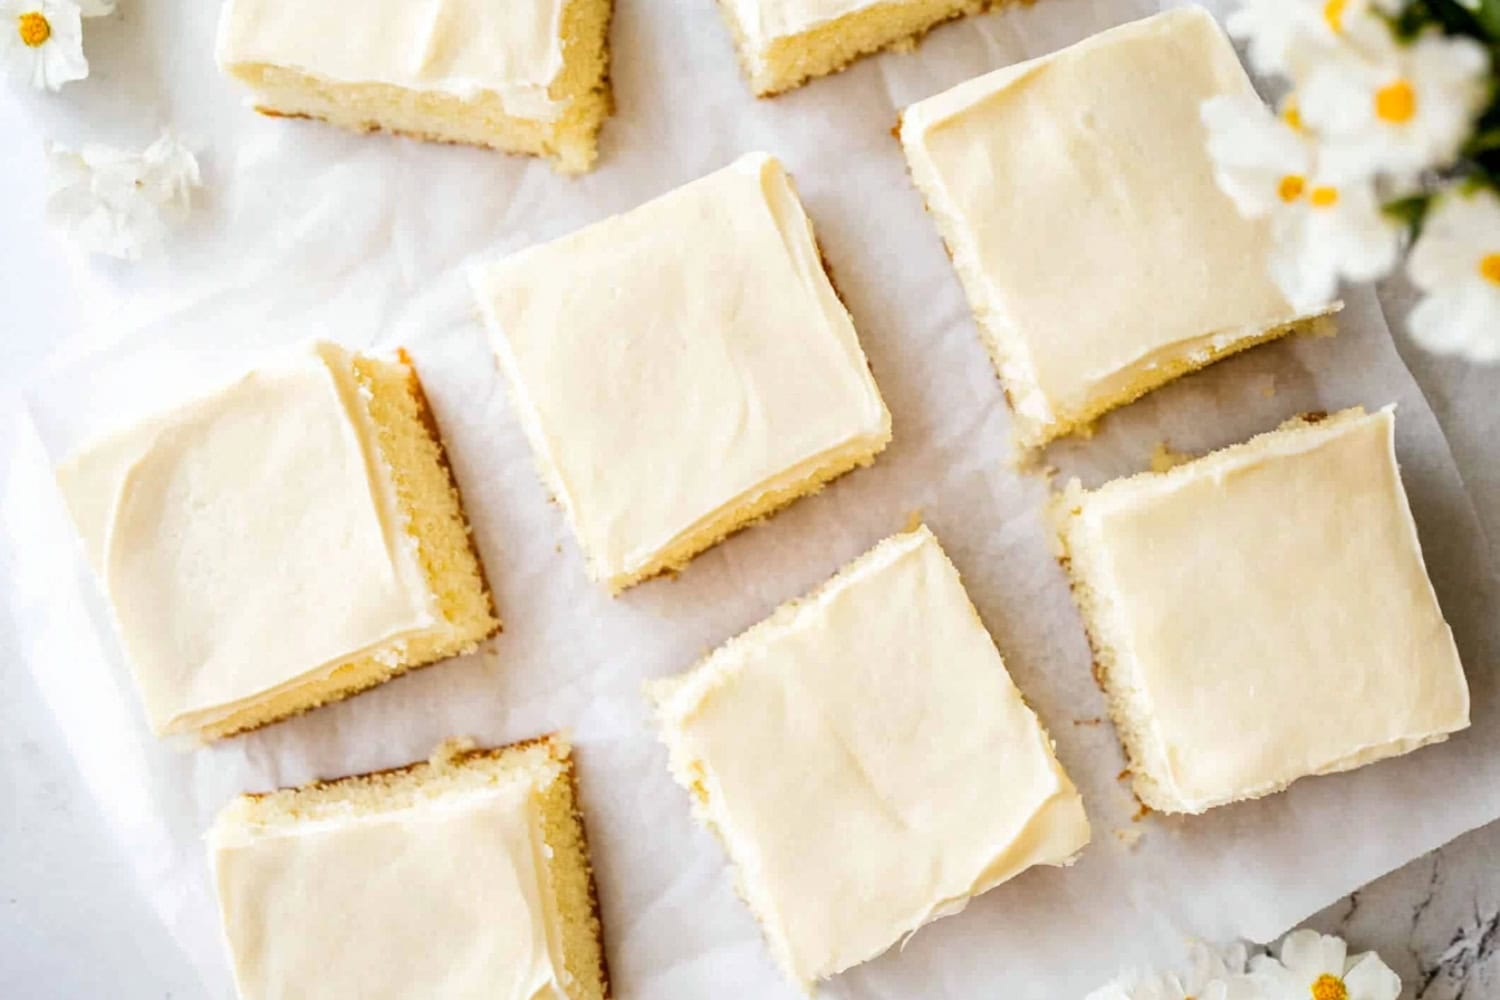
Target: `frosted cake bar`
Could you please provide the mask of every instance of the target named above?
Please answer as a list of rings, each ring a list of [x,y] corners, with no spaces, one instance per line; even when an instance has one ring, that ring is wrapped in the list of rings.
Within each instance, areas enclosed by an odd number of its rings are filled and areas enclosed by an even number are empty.
[[[565,508],[594,578],[617,591],[654,574],[677,568],[727,535],[856,467],[869,464],[890,439],[890,420],[849,317],[825,272],[810,222],[781,163],[766,154],[751,155],[626,213],[472,271],[473,283],[517,412],[554,498]]]
[[[481,996],[500,1000],[606,1000],[610,994],[592,873],[579,804],[570,746],[557,735],[493,750],[472,750],[457,742],[444,745],[427,764],[240,798],[222,810],[208,837],[210,858],[238,990],[243,1000],[301,997],[451,1000]]]
[[[106,596],[154,732],[216,738],[251,729],[375,685],[416,666],[472,650],[499,629],[486,582],[416,371],[404,355],[388,358],[355,354],[322,342],[284,355],[227,386],[88,445],[58,467],[59,482]]]
[[[790,979],[809,991],[817,981],[874,957],[930,921],[962,910],[969,900],[1035,865],[1068,865],[1090,839],[1081,798],[1055,757],[1051,741],[1015,686],[950,561],[931,532],[923,528],[888,538],[822,586],[721,647],[688,673],[650,685],[674,777],[690,792],[696,815],[719,837],[735,867],[737,888],[760,922],[773,955]]]
[[[1304,419],[1163,473],[1140,474],[1087,491],[1072,483],[1055,507],[1064,551],[1138,797],[1154,810],[1186,814],[1277,792],[1300,777],[1344,771],[1440,741],[1469,725],[1469,694],[1457,652],[1428,577],[1393,451],[1393,412],[1350,410],[1322,419]]]
[[[898,131],[914,179],[943,237],[1011,406],[1017,442],[1028,449],[1089,426],[1093,419],[1187,372],[1244,348],[1284,335],[1301,318],[1268,277],[1269,225],[1245,219],[1215,182],[1198,109],[1207,98],[1255,93],[1230,43],[1206,10],[1188,6],[1112,29],[1052,55],[1000,69],[906,108]]]
[[[607,40],[613,0],[314,0],[226,0],[220,22],[216,57],[223,72],[251,88],[256,108],[267,115],[316,118],[355,131],[383,130],[434,141],[462,143],[551,158],[561,171],[575,173],[589,169],[596,157],[596,133],[611,109]]]

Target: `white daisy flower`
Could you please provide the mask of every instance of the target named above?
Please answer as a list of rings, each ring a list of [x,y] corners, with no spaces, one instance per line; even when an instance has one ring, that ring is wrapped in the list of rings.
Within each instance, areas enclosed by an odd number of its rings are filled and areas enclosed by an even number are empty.
[[[86,250],[134,261],[163,243],[171,225],[182,222],[190,211],[191,190],[201,185],[199,166],[193,154],[175,137],[166,133],[143,152],[130,152],[92,144],[76,151],[50,145],[48,151],[53,176],[47,208],[50,219]]]
[[[1397,1000],[1401,990],[1400,978],[1373,952],[1349,957],[1346,944],[1342,939],[1303,929],[1288,935],[1281,944],[1278,960],[1265,955],[1252,960],[1250,976],[1263,996],[1271,1000]]]
[[[1366,16],[1372,7],[1387,8],[1394,0],[1245,0],[1227,17],[1226,26],[1231,36],[1246,43],[1251,64],[1264,75],[1281,74],[1298,78],[1312,65],[1347,42],[1350,27]]]
[[[1486,189],[1466,196],[1451,193],[1443,197],[1430,212],[1408,261],[1408,271],[1414,283],[1426,293],[1409,317],[1413,339],[1432,352],[1464,356],[1477,363],[1500,363],[1500,196]]]
[[[82,12],[76,0],[0,0],[0,61],[7,75],[16,79],[27,79],[34,87],[57,91],[65,83],[87,78],[89,69],[82,47]]]
[[[1219,97],[1204,103],[1201,114],[1209,133],[1208,146],[1217,182],[1247,218],[1269,218],[1274,242],[1268,266],[1271,276],[1295,310],[1311,313],[1325,307],[1336,298],[1340,277],[1363,282],[1386,274],[1394,264],[1400,247],[1401,230],[1384,215],[1371,182],[1340,179],[1323,164],[1320,148],[1308,137],[1251,97]]]
[[[1213,97],[1202,105],[1201,118],[1208,131],[1207,148],[1214,166],[1216,182],[1246,217],[1261,218],[1301,195],[1314,158],[1314,149],[1308,136],[1296,127],[1301,118],[1295,100],[1289,101],[1280,117],[1273,115],[1259,99],[1251,95]]]
[[[1401,44],[1383,24],[1378,31],[1368,32],[1359,50],[1348,49],[1335,58],[1323,59],[1300,86],[1300,112],[1306,123],[1328,142],[1326,161],[1330,169],[1346,175],[1369,176],[1385,171],[1403,178],[1454,162],[1488,96],[1489,57],[1484,47],[1472,39],[1427,32],[1408,44]]]
[[[1303,314],[1323,309],[1336,298],[1340,278],[1360,282],[1374,281],[1390,272],[1399,255],[1402,231],[1384,212],[1372,184],[1366,181],[1341,182],[1315,171],[1302,183],[1297,196],[1271,214],[1273,245],[1269,273],[1292,306]]]
[[[1246,965],[1246,950],[1241,944],[1221,950],[1195,943],[1191,950],[1191,969],[1185,973],[1162,974],[1137,970],[1127,972],[1112,982],[1090,994],[1085,1000],[1257,1000],[1253,982],[1243,975]]]

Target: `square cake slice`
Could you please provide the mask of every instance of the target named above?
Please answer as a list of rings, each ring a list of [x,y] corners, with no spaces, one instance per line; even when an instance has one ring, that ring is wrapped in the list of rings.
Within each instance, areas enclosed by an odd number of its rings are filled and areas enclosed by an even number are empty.
[[[472,271],[473,283],[517,412],[554,498],[565,508],[594,578],[616,591],[660,572],[676,569],[729,534],[855,467],[869,464],[890,439],[890,420],[849,317],[823,267],[811,224],[781,163],[766,154],[751,154],[718,171],[618,216]]]
[[[393,1000],[498,997],[605,1000],[610,993],[592,873],[569,744],[554,735],[493,750],[474,750],[454,741],[442,746],[430,761],[395,770],[239,798],[221,812],[208,836],[209,853],[236,981],[243,1000],[303,997]]]
[[[413,667],[470,651],[500,626],[433,418],[410,359],[355,355],[333,344],[317,343],[275,359],[227,386],[87,446],[58,467],[59,483],[109,603],[154,732],[213,739],[249,730],[380,683]]]
[[[1052,55],[993,71],[905,109],[898,132],[914,179],[943,237],[1013,411],[1016,442],[1027,449],[1090,426],[1091,421],[1190,370],[1282,334],[1301,318],[1268,276],[1271,241],[1267,223],[1245,219],[1215,182],[1198,109],[1210,97],[1254,92],[1231,44],[1206,10],[1187,6],[1113,29]]]
[[[1072,482],[1055,507],[1066,560],[1139,799],[1154,810],[1196,814],[1221,804],[1268,795],[1305,776],[1344,771],[1437,742],[1469,725],[1469,693],[1457,652],[1427,574],[1395,459],[1392,410],[1370,414],[1354,408],[1323,419],[1306,418],[1170,470],[1120,479],[1088,492]]]
[[[221,71],[251,88],[256,109],[271,116],[316,118],[355,131],[383,130],[433,141],[470,144],[509,152],[549,157],[563,173],[588,171],[596,157],[596,132],[612,108],[608,74],[608,32],[613,0],[445,0],[436,4],[399,0],[226,0],[220,19],[217,58]]]
[[[789,978],[804,988],[879,954],[929,921],[962,910],[969,900],[1035,865],[1068,865],[1089,840],[1082,799],[1055,757],[1052,742],[1015,686],[953,567],[929,529],[921,528],[883,541],[810,595],[782,606],[768,619],[728,642],[689,673],[650,685],[673,774],[691,795],[697,816],[719,837],[737,871],[737,889],[759,920],[773,955]]]
[[[860,57],[877,51],[913,46],[924,32],[944,21],[996,6],[1001,0],[720,0],[720,6],[733,32],[740,59],[757,97],[766,97],[792,89],[813,78],[841,70]]]

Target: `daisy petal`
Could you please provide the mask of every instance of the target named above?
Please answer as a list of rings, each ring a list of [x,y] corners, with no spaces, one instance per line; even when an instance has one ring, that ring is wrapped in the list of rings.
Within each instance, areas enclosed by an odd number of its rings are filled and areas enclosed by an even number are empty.
[[[1375,953],[1367,953],[1356,958],[1353,965],[1343,978],[1350,1000],[1397,1000],[1401,990],[1401,980]]]
[[[163,245],[171,223],[180,222],[190,209],[191,189],[200,185],[200,175],[195,157],[179,140],[168,135],[141,154],[98,146],[87,146],[77,152],[49,145],[48,151],[53,180],[47,206],[49,218],[87,250],[133,261]]]
[[[1347,948],[1345,942],[1337,937],[1322,935],[1315,931],[1303,930],[1294,932],[1283,941],[1280,954],[1281,960],[1288,969],[1310,983],[1322,974],[1341,975],[1344,970]]]
[[[1458,355],[1480,364],[1500,363],[1500,295],[1487,295],[1481,290],[1468,285],[1452,291],[1430,294],[1422,299],[1409,315],[1409,325],[1413,341],[1435,354]]]

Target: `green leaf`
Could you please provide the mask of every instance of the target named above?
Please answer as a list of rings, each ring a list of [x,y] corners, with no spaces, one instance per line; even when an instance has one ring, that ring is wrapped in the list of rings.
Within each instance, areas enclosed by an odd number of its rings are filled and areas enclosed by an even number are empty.
[[[1409,42],[1418,36],[1425,27],[1438,22],[1428,7],[1428,0],[1416,0],[1405,5],[1395,14],[1387,18],[1393,32],[1400,41]]]
[[[1426,25],[1435,25],[1448,35],[1465,35],[1481,38],[1487,37],[1480,19],[1480,13],[1473,4],[1461,3],[1457,0],[1415,0],[1402,8],[1402,19],[1407,21],[1405,39],[1415,37]],[[1482,3],[1496,4],[1497,0],[1478,0]]]
[[[1445,34],[1471,37],[1494,46],[1500,42],[1500,0],[1407,0],[1390,21],[1399,38],[1409,41],[1429,27],[1436,27]]]
[[[1500,167],[1489,166],[1476,160],[1460,161],[1451,177],[1451,184],[1458,190],[1467,195],[1482,189],[1490,189],[1500,195]]]
[[[1432,195],[1424,193],[1407,197],[1386,203],[1383,207],[1385,214],[1407,228],[1414,236],[1419,233],[1423,222],[1432,202]]]
[[[1480,0],[1479,8],[1475,14],[1475,20],[1481,25],[1490,41],[1495,42],[1500,42],[1500,0]]]
[[[1472,158],[1479,158],[1490,152],[1500,151],[1500,124],[1476,132],[1465,144],[1462,151],[1462,155]]]

